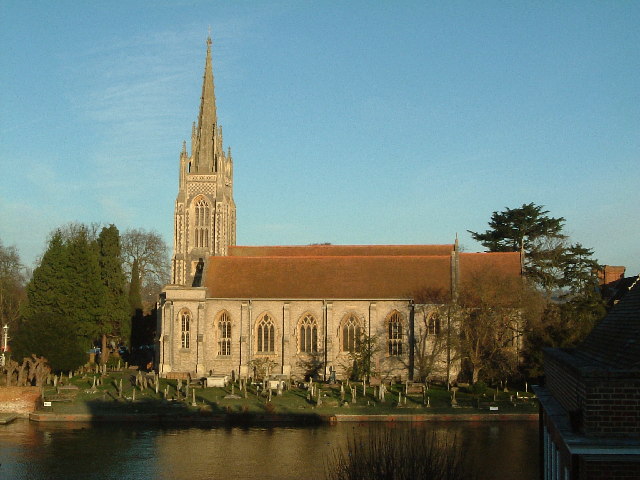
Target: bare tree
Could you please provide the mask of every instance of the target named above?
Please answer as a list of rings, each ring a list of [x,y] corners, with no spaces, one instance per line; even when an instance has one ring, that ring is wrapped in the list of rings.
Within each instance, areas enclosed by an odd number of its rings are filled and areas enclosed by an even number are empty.
[[[54,230],[58,232],[65,241],[70,241],[82,235],[86,236],[89,242],[93,242],[97,239],[101,229],[102,229],[102,225],[98,223],[94,222],[90,224],[86,224],[78,222],[70,222]]]
[[[137,260],[142,286],[142,296],[145,301],[153,303],[162,286],[168,283],[170,274],[169,248],[159,233],[155,231],[148,231],[141,229],[128,229],[121,237],[121,247],[123,259],[123,269],[128,278],[131,279],[131,271],[134,260]]]
[[[15,247],[4,247],[0,241],[0,327],[4,325],[14,326],[19,317],[21,307],[25,300],[26,296],[24,285],[26,279],[25,271]]]
[[[518,358],[518,346],[522,332],[522,311],[526,294],[525,285],[519,277],[506,276],[494,271],[485,271],[474,275],[465,282],[460,290],[458,302],[461,309],[459,322],[461,349],[472,373],[472,384],[477,382],[481,371],[489,368],[493,363],[498,362],[503,373],[510,373],[516,369]]]
[[[452,330],[452,307],[450,295],[442,289],[425,288],[413,294],[414,302],[414,359],[417,376],[422,382],[437,376],[446,379],[447,383],[450,383],[451,363],[458,358],[457,335]]]

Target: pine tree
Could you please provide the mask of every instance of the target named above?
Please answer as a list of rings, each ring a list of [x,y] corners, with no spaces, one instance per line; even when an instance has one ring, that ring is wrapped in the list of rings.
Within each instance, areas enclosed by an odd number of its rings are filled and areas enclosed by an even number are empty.
[[[47,249],[27,286],[27,303],[25,307],[22,324],[14,339],[18,351],[25,356],[34,353],[48,358],[53,368],[57,368],[67,364],[59,360],[61,355],[70,354],[72,363],[78,362],[78,352],[85,352],[96,334],[97,315],[102,301],[102,292],[97,257],[85,231],[67,239],[59,228],[51,234]],[[58,332],[64,337],[64,341],[57,340],[57,336],[51,336],[52,326],[59,321]]]
[[[97,240],[98,254],[101,278],[104,289],[104,309],[101,316],[100,326],[102,341],[102,352],[101,361],[105,362],[108,358],[107,351],[107,336],[119,337],[124,343],[129,344],[131,332],[131,322],[127,297],[125,293],[125,278],[122,268],[119,231],[114,224],[102,229]]]
[[[547,216],[549,212],[542,209],[545,207],[529,203],[513,209],[507,208],[502,212],[493,212],[489,225],[490,229],[482,233],[467,231],[472,235],[473,239],[479,242],[491,252],[499,252],[518,251],[525,254],[535,247],[537,241],[543,238],[564,238],[562,232],[564,217],[555,218]]]
[[[530,203],[514,209],[507,208],[501,212],[493,212],[489,224],[490,228],[483,233],[469,231],[474,240],[478,241],[491,252],[520,252],[522,257],[523,274],[548,296],[563,294],[567,292],[571,294],[582,293],[588,288],[595,287],[598,265],[597,261],[592,258],[593,251],[578,244],[570,245],[563,231],[565,219],[561,217],[556,218],[548,216],[548,211],[541,206]]]
[[[67,251],[64,245],[60,231],[55,231],[50,237],[47,249],[41,259],[39,265],[34,271],[31,279],[27,285],[27,304],[24,311],[24,317],[27,322],[38,313],[42,311],[49,311],[63,315],[69,313],[65,310],[62,299],[69,293],[65,284],[63,272],[66,267],[67,259]]]
[[[101,325],[105,309],[106,289],[102,283],[97,244],[89,240],[87,229],[82,229],[68,241],[68,267],[66,271],[66,281],[74,288],[74,293],[68,297],[73,306],[70,316],[77,326],[78,334],[89,342],[99,337],[101,333]]]

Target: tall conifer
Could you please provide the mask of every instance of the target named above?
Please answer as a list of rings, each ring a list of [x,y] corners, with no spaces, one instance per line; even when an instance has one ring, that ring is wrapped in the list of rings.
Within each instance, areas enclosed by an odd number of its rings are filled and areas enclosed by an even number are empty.
[[[33,320],[39,314],[47,311],[66,316],[70,315],[69,304],[65,299],[70,293],[71,289],[66,279],[65,273],[68,266],[68,253],[60,231],[56,230],[50,237],[48,247],[41,259],[39,265],[34,271],[31,279],[27,285],[27,304],[24,311],[24,320],[28,322]]]
[[[107,335],[119,337],[122,342],[129,345],[131,330],[129,308],[125,290],[125,276],[122,269],[120,241],[119,231],[115,225],[111,225],[102,229],[97,240],[99,263],[102,283],[105,288],[104,302],[100,325],[102,341],[103,361],[107,359],[106,351]]]
[[[95,244],[90,241],[86,228],[81,228],[70,236],[65,236],[60,229],[53,232],[49,241],[48,247],[27,286],[27,303],[24,310],[22,331],[32,339],[21,344],[32,351],[23,354],[35,353],[52,358],[59,355],[60,343],[53,340],[39,341],[44,337],[28,333],[45,330],[51,326],[52,319],[65,319],[60,329],[66,336],[66,345],[74,345],[73,352],[84,351],[97,336],[100,314],[103,308],[104,292],[100,277],[100,271]]]
[[[74,289],[74,294],[67,299],[73,303],[72,318],[77,326],[79,334],[89,342],[97,338],[100,334],[102,320],[105,309],[105,288],[102,282],[99,262],[97,245],[89,239],[88,231],[84,227],[68,241],[68,266],[66,280]]]

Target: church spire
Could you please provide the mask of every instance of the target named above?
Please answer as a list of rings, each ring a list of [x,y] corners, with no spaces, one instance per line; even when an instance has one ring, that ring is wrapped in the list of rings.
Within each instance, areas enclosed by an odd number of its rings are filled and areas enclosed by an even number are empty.
[[[217,119],[214,85],[214,81],[211,56],[211,48],[212,42],[211,37],[207,37],[207,48],[200,107],[197,125],[196,136],[196,144],[193,152],[195,173],[209,173],[214,171],[215,143]]]

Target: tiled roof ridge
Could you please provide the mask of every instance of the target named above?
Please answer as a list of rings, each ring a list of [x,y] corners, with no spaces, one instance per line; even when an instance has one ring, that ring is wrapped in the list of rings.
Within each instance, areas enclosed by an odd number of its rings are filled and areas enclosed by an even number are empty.
[[[462,251],[464,252],[459,252],[459,254],[466,255],[485,255],[489,254],[493,255],[500,254],[504,255],[506,254],[511,255],[515,254],[519,255],[521,253],[517,251],[497,252],[466,252]]]
[[[209,259],[241,259],[245,260],[266,259],[339,259],[370,259],[372,260],[384,258],[394,259],[431,258],[451,258],[451,254],[419,255],[402,255],[402,256],[390,254],[388,255],[316,255],[267,255],[245,256],[209,256]]]
[[[633,289],[640,281],[640,274],[638,274],[633,282],[627,288],[629,291]]]
[[[322,244],[312,244],[290,245],[234,245],[228,248],[290,248],[292,247],[297,248],[311,247],[309,248],[320,248],[343,247],[421,247],[435,247],[450,246],[452,247],[456,244],[450,243],[445,243],[441,244],[330,244],[326,245]]]

